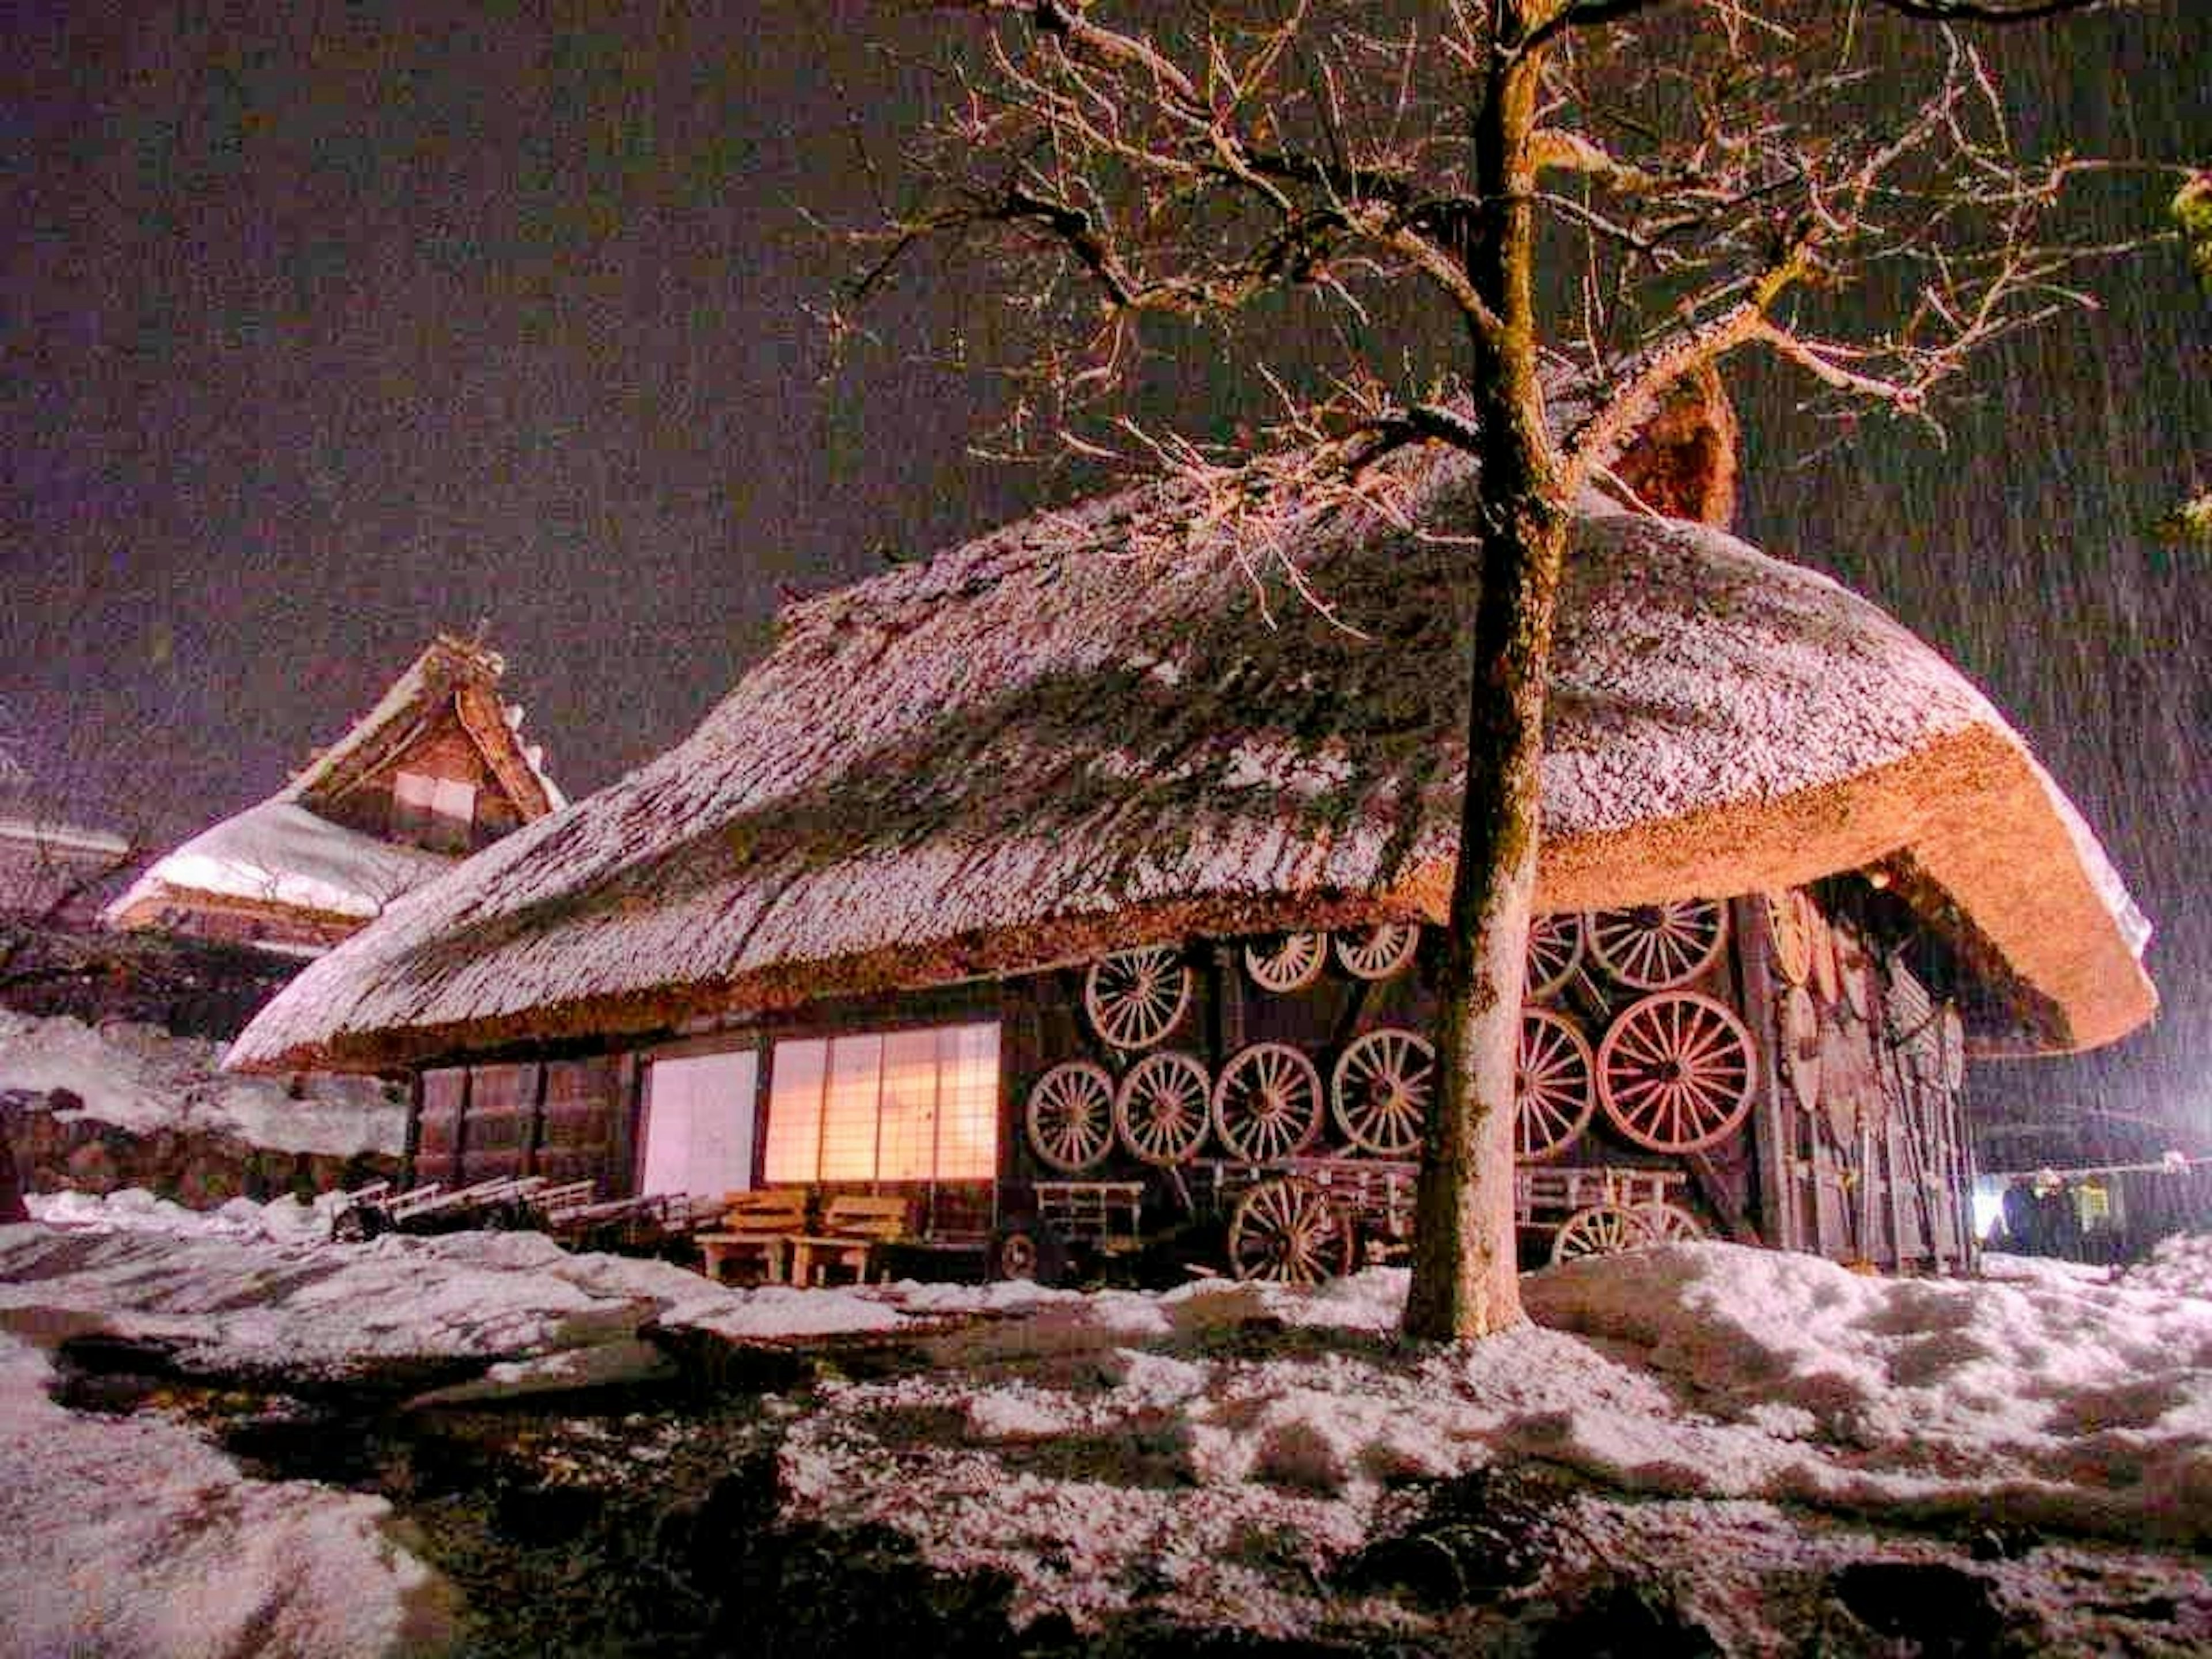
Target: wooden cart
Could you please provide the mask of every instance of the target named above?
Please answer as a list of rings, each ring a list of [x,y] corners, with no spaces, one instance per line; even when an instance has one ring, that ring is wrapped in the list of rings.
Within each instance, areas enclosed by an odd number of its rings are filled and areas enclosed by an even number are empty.
[[[1226,1266],[1239,1278],[1312,1283],[1373,1262],[1403,1259],[1411,1250],[1418,1165],[1411,1162],[1352,1158],[1294,1158],[1264,1166],[1212,1162],[1196,1165],[1211,1201],[1227,1216]],[[1673,1170],[1598,1166],[1569,1168],[1516,1170],[1516,1219],[1522,1231],[1550,1237],[1549,1257],[1553,1262],[1705,1236],[1705,1229],[1678,1196],[1686,1177]]]

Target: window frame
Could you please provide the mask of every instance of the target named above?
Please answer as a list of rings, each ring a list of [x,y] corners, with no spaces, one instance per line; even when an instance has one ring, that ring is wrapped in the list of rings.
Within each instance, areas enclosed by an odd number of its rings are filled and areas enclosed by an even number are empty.
[[[1001,1173],[1006,1023],[994,1013],[983,1017],[952,1015],[934,1019],[796,1030],[777,1034],[766,1042],[758,1177],[763,1185],[928,1185],[994,1182]],[[930,1129],[927,1168],[887,1175],[884,1170],[885,1109],[892,1073],[885,1061],[894,1042],[923,1036],[935,1039],[927,1116]],[[842,1169],[827,1173],[838,1045],[871,1043],[875,1049],[869,1111],[872,1133],[866,1174]],[[793,1148],[779,1143],[778,1123],[794,1109],[788,1096],[779,1110],[779,1091],[791,1051],[807,1048],[818,1051],[817,1070],[805,1086],[810,1146],[803,1170],[793,1167]],[[963,1059],[957,1048],[947,1054],[948,1035],[968,1030],[989,1031],[988,1100],[982,1110],[961,1113],[954,1101]],[[947,1127],[963,1125],[984,1127],[983,1146],[971,1162],[947,1170],[946,1152],[961,1151],[973,1134],[951,1137],[948,1147]]]

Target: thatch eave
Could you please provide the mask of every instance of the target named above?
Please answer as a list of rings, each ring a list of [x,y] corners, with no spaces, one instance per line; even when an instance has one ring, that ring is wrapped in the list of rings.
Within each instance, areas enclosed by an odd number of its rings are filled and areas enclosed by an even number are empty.
[[[1458,794],[1458,688],[1468,598],[1462,550],[1332,516],[1301,547],[1306,574],[1341,602],[1356,636],[1287,601],[1264,623],[1232,550],[1192,548],[1161,567],[1130,553],[1178,509],[1176,491],[1158,487],[1030,521],[787,613],[778,645],[683,745],[600,794],[526,829],[405,902],[290,987],[240,1040],[240,1066],[379,1065],[489,1046],[646,1033],[840,998],[1021,972],[1144,941],[1444,915]],[[1981,694],[1881,612],[1831,582],[1697,525],[1598,514],[1582,520],[1562,614],[1546,767],[1540,906],[1560,910],[1779,888],[1902,856],[1923,870],[2013,984],[2039,1048],[2092,1047],[2138,1024],[2154,1007],[2130,904],[2080,821]],[[1465,471],[1443,465],[1427,481],[1425,521],[1447,525],[1472,507]]]

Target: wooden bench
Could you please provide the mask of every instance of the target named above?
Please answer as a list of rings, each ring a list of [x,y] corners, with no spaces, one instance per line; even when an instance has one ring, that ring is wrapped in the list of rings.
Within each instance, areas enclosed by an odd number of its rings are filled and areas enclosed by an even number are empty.
[[[806,1192],[803,1188],[727,1193],[720,1227],[693,1236],[702,1253],[706,1276],[720,1282],[723,1278],[723,1265],[732,1255],[757,1255],[762,1262],[763,1277],[769,1282],[784,1282],[787,1278],[793,1238],[806,1231]]]
[[[876,1251],[883,1245],[904,1238],[908,1231],[908,1204],[904,1197],[839,1194],[825,1200],[819,1227],[814,1233],[793,1235],[786,1240],[792,1252],[792,1283],[805,1285],[825,1279],[832,1266],[851,1268],[856,1279],[865,1283]]]

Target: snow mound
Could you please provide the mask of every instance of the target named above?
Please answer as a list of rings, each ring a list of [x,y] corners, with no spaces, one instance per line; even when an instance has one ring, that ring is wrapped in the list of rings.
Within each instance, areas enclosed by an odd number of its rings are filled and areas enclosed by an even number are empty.
[[[39,1094],[65,1089],[84,1103],[64,1117],[82,1115],[144,1135],[163,1130],[229,1134],[249,1144],[286,1152],[347,1155],[364,1152],[397,1156],[404,1149],[404,1103],[389,1100],[374,1079],[316,1074],[296,1099],[284,1079],[223,1073],[220,1069],[223,1044],[172,1036],[159,1027],[121,1022],[92,1027],[70,1016],[40,1017],[0,1009],[0,1087]]]
[[[151,1413],[118,1420],[71,1413],[49,1398],[50,1361],[13,1335],[0,1334],[0,1520],[9,1548],[0,1553],[0,1605],[8,1610],[0,1650],[20,1655],[96,1654],[117,1659],[212,1659],[229,1654],[298,1654],[334,1659],[433,1650],[443,1631],[441,1583],[386,1530],[391,1510],[385,1500],[311,1485],[252,1480],[189,1430]]]
[[[2158,1243],[2149,1260],[2127,1270],[2122,1281],[2131,1286],[2160,1290],[2199,1297],[2212,1297],[2212,1234],[2184,1234],[2169,1237]]]

